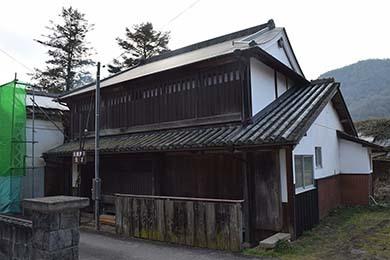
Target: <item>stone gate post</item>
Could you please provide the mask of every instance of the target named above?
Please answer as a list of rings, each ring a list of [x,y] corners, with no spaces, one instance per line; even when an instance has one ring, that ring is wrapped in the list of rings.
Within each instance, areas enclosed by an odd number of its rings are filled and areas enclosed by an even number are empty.
[[[79,238],[79,210],[89,205],[89,198],[65,196],[48,197],[29,199],[23,200],[23,207],[32,211],[32,259],[36,260],[41,259],[47,260],[62,259],[71,260],[78,259],[79,254],[78,250]]]

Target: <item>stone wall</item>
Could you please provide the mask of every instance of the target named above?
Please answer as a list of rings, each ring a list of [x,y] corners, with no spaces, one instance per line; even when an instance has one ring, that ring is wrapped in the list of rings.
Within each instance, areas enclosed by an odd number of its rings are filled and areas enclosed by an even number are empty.
[[[28,220],[12,217],[10,216],[0,215],[0,259],[27,260],[31,259],[32,247],[32,222]]]

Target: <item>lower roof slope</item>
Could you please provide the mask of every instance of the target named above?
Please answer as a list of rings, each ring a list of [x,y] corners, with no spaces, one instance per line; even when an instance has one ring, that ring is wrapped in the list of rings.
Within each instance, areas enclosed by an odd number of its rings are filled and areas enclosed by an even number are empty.
[[[173,151],[197,149],[217,149],[229,147],[234,148],[245,147],[250,146],[296,144],[305,133],[315,119],[326,105],[338,91],[339,83],[328,80],[324,81],[312,82],[309,86],[291,88],[261,111],[253,117],[253,123],[245,126],[240,124],[218,125],[203,127],[195,127],[154,131],[111,136],[105,136],[100,138],[100,151],[103,153],[125,152],[146,152]],[[59,155],[69,155],[74,151],[79,150],[79,141],[73,141],[60,146],[48,151],[48,154]],[[94,139],[90,138],[85,141],[84,149],[87,151],[94,151]]]

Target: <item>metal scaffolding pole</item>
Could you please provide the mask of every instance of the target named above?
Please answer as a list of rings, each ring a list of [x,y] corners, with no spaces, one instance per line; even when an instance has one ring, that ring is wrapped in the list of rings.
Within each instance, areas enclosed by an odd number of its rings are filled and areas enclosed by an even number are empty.
[[[100,230],[100,221],[99,217],[100,217],[99,211],[101,191],[101,181],[99,175],[99,146],[100,124],[100,70],[100,62],[98,62],[97,65],[96,87],[95,100],[95,114],[96,112],[95,121],[95,176],[93,185],[94,189],[95,209],[95,226],[96,230]]]
[[[32,198],[36,197],[35,196],[35,173],[35,89],[33,85],[32,87],[32,95],[33,93],[32,102],[33,100],[32,109],[32,133],[31,156],[31,162],[32,170],[31,168],[32,184]]]

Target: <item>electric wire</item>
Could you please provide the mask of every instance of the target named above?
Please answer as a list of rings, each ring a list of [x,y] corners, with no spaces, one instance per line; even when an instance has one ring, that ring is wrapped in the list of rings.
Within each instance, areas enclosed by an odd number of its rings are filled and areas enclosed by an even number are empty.
[[[11,59],[15,62],[22,66],[23,67],[31,72],[34,72],[34,70],[23,63],[21,62],[17,59],[4,50],[0,48],[0,52],[1,52]]]

